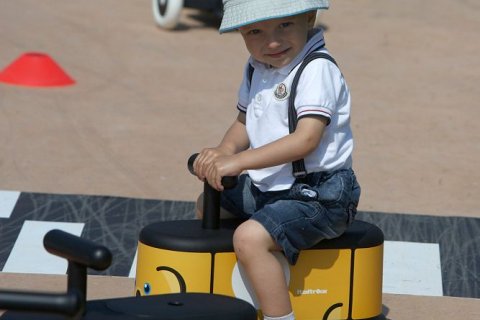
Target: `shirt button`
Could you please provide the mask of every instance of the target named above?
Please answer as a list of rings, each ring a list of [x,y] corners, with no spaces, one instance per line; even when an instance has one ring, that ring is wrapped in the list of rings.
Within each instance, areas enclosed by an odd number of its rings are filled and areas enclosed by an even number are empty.
[[[267,80],[266,79],[262,79],[262,83],[267,83]]]
[[[256,96],[256,100],[257,102],[261,102],[262,100],[262,98],[260,94],[257,94]]]

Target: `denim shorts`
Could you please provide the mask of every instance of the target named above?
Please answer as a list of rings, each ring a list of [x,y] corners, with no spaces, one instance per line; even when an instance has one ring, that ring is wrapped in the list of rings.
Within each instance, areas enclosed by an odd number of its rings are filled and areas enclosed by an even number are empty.
[[[222,192],[221,205],[224,209],[241,218],[255,220],[262,224],[271,235],[277,244],[281,246],[286,257],[290,264],[294,265],[298,258],[300,250],[312,247],[321,240],[336,238],[344,232],[354,219],[360,196],[360,187],[352,169],[343,169],[332,172],[322,172],[310,173],[306,177],[296,181],[290,189],[281,191],[261,192],[252,182],[248,175],[241,175],[236,187]]]

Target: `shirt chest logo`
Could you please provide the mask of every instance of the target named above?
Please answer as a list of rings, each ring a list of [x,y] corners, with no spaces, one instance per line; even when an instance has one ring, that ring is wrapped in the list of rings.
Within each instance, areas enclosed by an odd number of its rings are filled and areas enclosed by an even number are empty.
[[[274,95],[277,100],[285,100],[288,96],[288,91],[287,87],[284,83],[280,83],[276,88],[274,92]]]

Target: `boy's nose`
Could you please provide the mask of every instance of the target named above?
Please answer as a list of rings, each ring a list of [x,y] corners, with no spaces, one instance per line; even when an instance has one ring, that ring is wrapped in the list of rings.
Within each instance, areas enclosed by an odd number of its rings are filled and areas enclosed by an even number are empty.
[[[281,44],[281,42],[279,38],[275,35],[271,35],[268,39],[267,42],[267,46],[269,49],[273,49],[278,48]]]

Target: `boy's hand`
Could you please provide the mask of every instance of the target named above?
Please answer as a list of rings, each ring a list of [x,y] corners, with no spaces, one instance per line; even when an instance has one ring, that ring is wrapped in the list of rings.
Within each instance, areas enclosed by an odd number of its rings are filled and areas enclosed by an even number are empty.
[[[229,176],[236,176],[240,175],[243,170],[240,165],[237,155],[228,155],[226,156],[219,156],[214,159],[210,164],[207,169],[206,178],[209,184],[215,189],[219,191],[223,191],[224,189],[222,182],[222,177]]]
[[[221,149],[222,148],[207,148],[202,150],[194,161],[193,166],[194,171],[197,176],[201,181],[206,181],[207,173],[212,162],[217,158],[221,156],[230,155],[226,151]]]

